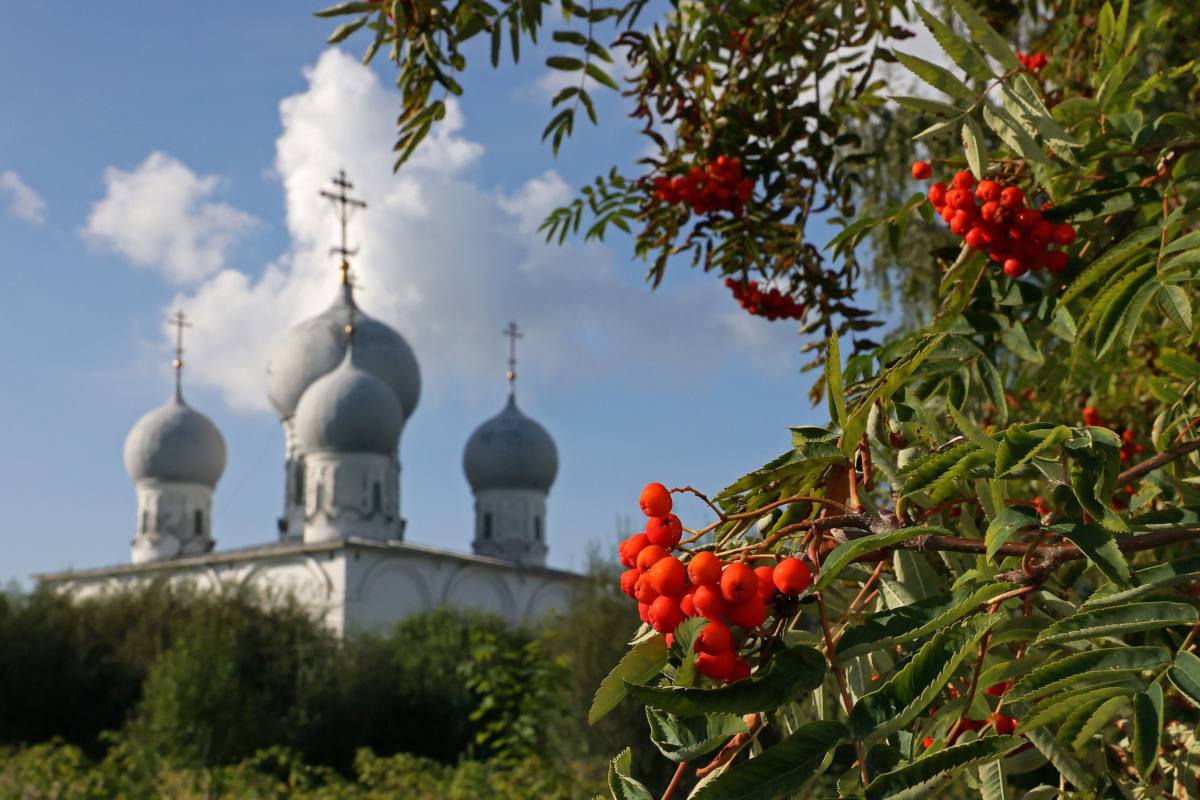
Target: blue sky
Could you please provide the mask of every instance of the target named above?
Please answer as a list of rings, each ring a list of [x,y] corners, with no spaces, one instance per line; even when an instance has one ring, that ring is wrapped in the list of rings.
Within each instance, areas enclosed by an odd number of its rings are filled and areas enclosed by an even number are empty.
[[[331,301],[336,283],[332,217],[314,192],[342,165],[372,206],[353,227],[363,308],[399,329],[415,348],[427,385],[402,440],[403,506],[411,541],[467,549],[473,511],[460,460],[469,433],[504,404],[505,341],[499,331],[513,317],[524,327],[518,396],[524,410],[547,426],[559,445],[561,470],[550,497],[548,532],[551,565],[581,567],[589,546],[612,542],[620,515],[637,521],[636,494],[649,479],[715,491],[788,447],[787,425],[816,422],[792,326],[744,317],[717,280],[676,264],[661,289],[652,293],[625,237],[597,245],[542,246],[533,228],[544,212],[612,163],[628,165],[644,148],[612,96],[601,100],[602,128],[582,127],[556,160],[539,141],[552,88],[541,53],[527,52],[521,67],[472,74],[453,119],[404,171],[391,175],[390,126],[399,105],[388,61],[364,71],[354,64],[366,41],[350,41],[341,57],[322,44],[331,24],[307,13],[317,7],[266,1],[152,4],[121,2],[72,8],[69,22],[49,5],[32,3],[9,8],[0,42],[0,234],[5,260],[0,355],[8,373],[1,399],[0,484],[6,510],[4,577],[25,579],[34,571],[126,562],[134,518],[134,495],[121,463],[122,440],[138,416],[165,400],[170,386],[166,315],[179,306],[193,316],[185,386],[190,402],[213,418],[228,440],[229,464],[216,493],[214,533],[220,549],[272,540],[282,500],[282,433],[265,400],[263,373],[274,337]],[[702,522],[699,507],[684,503],[685,522]]]

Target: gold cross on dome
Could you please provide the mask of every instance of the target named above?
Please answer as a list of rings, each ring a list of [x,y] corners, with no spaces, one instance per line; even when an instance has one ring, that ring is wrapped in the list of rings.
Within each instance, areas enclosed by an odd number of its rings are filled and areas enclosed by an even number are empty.
[[[509,351],[507,379],[509,383],[510,396],[515,394],[516,366],[517,362],[516,353],[516,349],[517,339],[524,337],[520,332],[515,321],[511,321],[509,324],[502,332],[505,336],[509,338]]]
[[[181,390],[181,376],[183,364],[183,334],[185,328],[192,327],[182,310],[177,310],[167,321],[176,328],[176,336],[175,357],[172,363],[175,373],[175,386],[177,395]]]

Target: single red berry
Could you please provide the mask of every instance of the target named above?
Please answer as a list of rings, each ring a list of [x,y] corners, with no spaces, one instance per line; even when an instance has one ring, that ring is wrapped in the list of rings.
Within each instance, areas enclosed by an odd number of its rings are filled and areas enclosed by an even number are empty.
[[[976,208],[975,198],[971,192],[966,190],[957,190],[954,205],[957,209],[974,211]]]
[[[702,674],[714,680],[724,681],[731,677],[736,663],[736,656],[731,650],[716,654],[700,653],[696,655],[696,669]]]
[[[673,646],[675,639],[673,632],[667,632],[664,636],[666,646],[669,650]]]
[[[997,201],[990,201],[983,204],[980,210],[981,218],[987,222],[996,223],[997,214],[1001,207]]]
[[[734,663],[734,667],[727,681],[731,683],[751,677],[751,669],[749,664],[745,659],[737,658]]]
[[[1013,718],[999,712],[995,712],[988,717],[994,725],[996,733],[1002,735],[1011,735],[1014,731],[1017,725],[1017,721]]]
[[[1062,223],[1054,226],[1053,241],[1060,245],[1067,246],[1073,243],[1076,237],[1076,231],[1074,227],[1066,223]]]
[[[780,592],[786,595],[798,595],[807,589],[812,584],[812,577],[811,572],[805,562],[798,558],[790,557],[780,562],[775,569],[773,575],[773,582]]]
[[[636,564],[636,568],[644,572],[649,569],[658,561],[669,556],[666,550],[660,546],[649,544],[638,553]]]
[[[641,494],[639,500],[640,506],[644,514],[649,517],[664,517],[672,510],[672,499],[669,492],[663,484],[655,482],[646,485]]]
[[[964,236],[964,240],[967,245],[974,249],[982,249],[986,243],[984,229],[978,225],[968,230]]]
[[[1036,209],[1024,208],[1017,211],[1015,218],[1016,223],[1020,228],[1028,230],[1034,227],[1041,219],[1041,212]]]
[[[1023,192],[1019,187],[1013,186],[1009,186],[1002,190],[1000,201],[1005,208],[1012,210],[1020,209],[1024,203],[1024,196]]]
[[[639,617],[642,622],[649,623],[649,604],[638,601],[638,609]]]
[[[932,185],[928,192],[928,198],[934,207],[939,207],[945,204],[948,186],[944,183],[939,182]]]
[[[1001,191],[1000,186],[995,180],[985,179],[980,181],[975,190],[976,197],[983,202],[993,202],[999,200]]]
[[[1052,241],[1055,235],[1055,225],[1048,220],[1042,219],[1035,223],[1032,230],[1033,236],[1037,239],[1047,242]]]
[[[721,561],[710,551],[700,551],[694,555],[688,564],[688,576],[692,583],[698,586],[718,583],[720,579],[722,567]]]
[[[935,741],[933,737],[926,736],[923,741],[923,745],[924,749],[928,749],[934,745]]]
[[[1067,268],[1069,260],[1067,252],[1057,250],[1048,252],[1045,257],[1044,263],[1047,270],[1053,273],[1058,273],[1063,271]]]
[[[772,582],[772,578],[774,567],[764,565],[755,568],[755,573],[758,579],[758,586],[757,595],[765,602],[770,602],[774,597],[776,593],[776,588]]]
[[[634,590],[637,580],[641,577],[641,573],[636,569],[630,569],[623,572],[620,577],[620,587],[622,592],[631,598],[635,597]]]
[[[767,619],[767,610],[765,604],[757,594],[753,594],[745,601],[727,606],[725,613],[726,618],[734,624],[746,629],[755,628],[762,624]]]
[[[975,177],[970,171],[964,170],[955,174],[952,180],[952,185],[957,189],[964,191],[970,190],[975,184]]]
[[[925,180],[932,176],[932,168],[927,162],[921,161],[915,161],[911,167],[911,173],[913,178],[917,180]]]
[[[694,599],[695,587],[689,587],[680,599],[680,606],[685,615],[689,617],[698,616],[694,606]]]
[[[948,203],[940,209],[939,214],[943,220],[949,222],[957,210]]]
[[[721,592],[728,603],[739,603],[756,596],[758,579],[753,570],[744,563],[737,562],[728,565],[723,572],[720,581]]]
[[[637,564],[637,558],[639,554],[649,543],[648,537],[643,533],[639,533],[631,536],[624,540],[619,546],[619,554],[621,564],[629,568],[634,568]]]
[[[1082,417],[1085,425],[1096,427],[1103,427],[1102,419],[1097,409],[1091,406],[1086,406],[1082,411]]]
[[[974,226],[975,220],[975,215],[965,210],[958,210],[955,214],[950,223],[950,230],[957,235],[964,235]]]
[[[651,603],[649,610],[650,624],[657,631],[661,633],[673,632],[684,619],[684,614],[676,600],[666,596],[660,596]]]
[[[1006,682],[999,683],[988,687],[985,691],[986,695],[997,697],[1003,696],[1008,690],[1010,683],[1006,681]]]
[[[734,639],[729,627],[719,620],[712,620],[705,624],[697,635],[695,646],[696,651],[712,654],[717,654],[734,650]]]
[[[674,514],[669,514],[664,517],[650,517],[647,522],[645,533],[651,544],[670,549],[677,545],[682,535],[682,526],[678,517]]]
[[[676,558],[669,556],[656,562],[646,573],[652,587],[658,594],[673,598],[679,598],[683,593],[686,583],[686,571],[682,563]]]
[[[727,603],[718,587],[714,585],[702,585],[697,588],[692,597],[694,606],[698,614],[712,620],[717,619],[724,615],[727,607]]]
[[[1009,258],[1004,262],[1003,267],[1004,274],[1011,278],[1018,278],[1025,274],[1028,270],[1027,265],[1022,260],[1014,258]]]
[[[636,581],[634,587],[634,597],[641,603],[648,605],[658,598],[659,594],[653,587],[647,575],[643,574]]]

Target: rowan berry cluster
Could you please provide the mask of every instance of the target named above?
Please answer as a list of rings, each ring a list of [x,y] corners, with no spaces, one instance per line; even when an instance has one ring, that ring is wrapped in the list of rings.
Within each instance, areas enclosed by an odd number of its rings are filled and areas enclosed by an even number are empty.
[[[739,158],[721,155],[704,166],[694,166],[685,174],[672,177],[660,176],[653,179],[654,196],[657,200],[672,205],[683,203],[700,215],[723,211],[739,214],[753,192],[754,180],[743,176],[742,166]]]
[[[752,668],[738,650],[742,641],[735,629],[745,634],[759,628],[769,617],[769,605],[778,595],[797,596],[812,584],[812,575],[806,563],[797,557],[786,558],[775,564],[752,567],[742,561],[724,562],[710,550],[699,550],[685,562],[670,553],[680,542],[683,527],[672,510],[671,492],[660,483],[650,483],[640,495],[640,507],[648,518],[645,531],[626,538],[619,546],[620,561],[627,569],[620,577],[621,591],[638,601],[639,618],[672,641],[674,631],[685,618],[699,616],[709,620],[698,632],[694,645],[696,670],[715,681],[730,682],[749,677]]]
[[[753,280],[738,281],[728,277],[725,283],[742,308],[755,315],[762,316],[771,321],[778,319],[801,319],[806,311],[806,306],[773,287],[766,290],[760,288],[758,282]]]
[[[1021,53],[1016,53],[1017,58],[1025,69],[1033,73],[1037,73],[1049,63],[1049,58],[1042,52],[1039,51],[1031,54]]]
[[[952,745],[967,731],[977,732],[990,724],[998,735],[1012,735],[1018,726],[1018,720],[997,710],[989,713],[985,719],[962,718],[952,729],[954,731],[947,742],[947,746]],[[985,690],[985,694],[994,697],[1003,697],[1010,686],[1009,681],[991,686]],[[951,699],[956,699],[961,696],[957,687],[953,683],[948,686],[947,693]],[[923,739],[923,748],[928,749],[934,745],[936,740],[932,737],[928,736]],[[929,709],[930,716],[935,716],[938,707],[934,706]],[[1030,744],[1026,743],[1020,750],[1027,749]]]
[[[1043,218],[1042,210],[1027,207],[1025,195],[1019,187],[988,179],[976,182],[972,172],[963,170],[954,175],[949,186],[943,182],[933,183],[928,192],[928,197],[935,210],[949,225],[952,232],[961,237],[970,248],[987,251],[989,258],[1001,264],[1007,277],[1017,278],[1032,270],[1045,269],[1053,274],[1065,270],[1069,260],[1066,251],[1050,249],[1053,245],[1068,246],[1076,240],[1076,229],[1068,223],[1056,224]],[[926,162],[915,162],[912,167],[913,176],[921,180],[931,177],[932,170]]]
[[[1120,461],[1126,463],[1133,460],[1134,456],[1139,455],[1144,452],[1144,447],[1137,442],[1135,432],[1132,426],[1127,426],[1120,433],[1121,442]],[[1091,406],[1086,406],[1082,412],[1083,421],[1085,425],[1099,427],[1108,427],[1103,421],[1097,409]]]

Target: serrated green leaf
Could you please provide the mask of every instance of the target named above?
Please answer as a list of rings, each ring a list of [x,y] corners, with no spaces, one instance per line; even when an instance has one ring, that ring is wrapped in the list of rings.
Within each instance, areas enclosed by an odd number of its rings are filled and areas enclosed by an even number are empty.
[[[1145,646],[1120,646],[1085,651],[1060,658],[1037,667],[1010,688],[1007,696],[1009,700],[1014,701],[1050,694],[1077,684],[1083,684],[1107,675],[1116,680],[1138,675],[1143,671],[1160,668],[1170,661],[1170,654],[1165,648]]]
[[[996,561],[996,552],[1016,533],[1023,528],[1040,525],[1039,515],[1033,509],[1023,506],[1009,506],[990,522],[984,536],[989,560]]]
[[[893,555],[893,568],[898,582],[918,601],[933,597],[941,592],[942,582],[923,554],[908,549],[897,549]]]
[[[699,716],[711,713],[744,714],[776,708],[820,686],[825,674],[825,658],[816,650],[807,646],[796,646],[776,653],[765,671],[752,677],[718,688],[708,689],[677,687],[648,686],[624,682],[629,695],[641,703],[680,716]]]
[[[831,417],[840,428],[844,428],[847,418],[844,389],[842,379],[842,369],[839,342],[836,330],[829,338],[826,355],[826,390]]]
[[[944,477],[949,471],[972,455],[979,452],[980,448],[972,442],[965,441],[943,452],[931,454],[910,462],[895,473],[894,478],[901,497],[906,497],[928,489]]]
[[[627,748],[610,761],[607,776],[608,787],[614,800],[654,800],[649,791],[643,784],[631,777],[632,752]]]
[[[1053,163],[1046,156],[1042,149],[1024,127],[1007,112],[1001,109],[994,109],[984,104],[982,111],[984,121],[1014,153],[1019,155],[1029,161],[1049,165]]]
[[[976,98],[976,93],[969,88],[949,71],[942,67],[915,56],[898,51],[893,51],[898,61],[911,72],[932,87],[954,98],[973,102]]]
[[[667,663],[667,650],[664,636],[654,636],[631,649],[603,680],[597,690],[588,714],[588,725],[594,724],[616,707],[626,695],[625,681],[644,683],[658,674]]]
[[[1097,704],[1084,704],[1066,718],[1055,737],[1057,743],[1079,754],[1095,735],[1130,703],[1127,695],[1110,698]]]
[[[339,43],[364,26],[369,20],[370,16],[363,16],[356,20],[340,25],[326,40],[326,44],[335,44]]]
[[[962,137],[968,165],[976,178],[981,180],[986,175],[988,156],[986,144],[982,131],[977,121],[972,116],[967,116],[962,127]]]
[[[1149,780],[1160,750],[1163,724],[1163,695],[1161,685],[1154,682],[1146,691],[1137,693],[1133,699],[1133,732],[1131,737],[1134,754],[1134,764],[1144,782]]]
[[[378,11],[378,6],[371,2],[354,1],[352,2],[342,2],[313,13],[316,17],[329,17],[357,13],[370,13]]]
[[[1071,753],[1057,744],[1052,736],[1046,731],[1042,729],[1037,729],[1029,732],[1027,738],[1050,762],[1066,780],[1082,791],[1086,792],[1091,790],[1095,783],[1095,779],[1075,758]]]
[[[1185,354],[1173,349],[1164,349],[1154,361],[1161,368],[1180,378],[1190,381],[1200,379],[1200,363]]]
[[[1040,365],[1044,363],[1044,356],[1031,342],[1020,320],[1014,320],[1011,326],[1001,334],[1001,342],[1016,356],[1035,365]]]
[[[821,772],[830,752],[849,733],[844,724],[833,721],[816,721],[803,726],[781,742],[768,748],[755,757],[735,765],[692,796],[696,800],[769,800],[791,794],[803,788],[813,777]]]
[[[1054,623],[1042,631],[1034,643],[1039,645],[1110,636],[1121,636],[1135,632],[1189,624],[1194,625],[1199,619],[1196,608],[1188,604],[1162,601],[1131,603],[1103,608],[1082,610]]]
[[[966,0],[952,0],[953,7],[971,34],[975,43],[1007,70],[1019,70],[1022,66],[1004,37],[991,28]]]
[[[1115,697],[1128,697],[1146,685],[1144,682],[1135,682],[1131,679],[1120,682],[1118,685],[1110,685],[1086,691],[1074,691],[1057,696],[1038,705],[1020,721],[1017,730],[1022,736],[1032,730],[1064,720],[1082,706],[1089,705],[1096,706]]]
[[[679,717],[647,706],[646,713],[651,740],[665,757],[678,763],[692,760],[719,748],[729,737],[747,730],[742,718],[733,714],[710,714],[699,717]]]
[[[914,798],[929,797],[933,782],[950,771],[998,758],[1015,749],[1023,743],[1020,738],[1008,736],[989,736],[962,744],[957,744],[917,759],[898,769],[878,776],[866,787],[865,800],[910,800]]]
[[[1118,605],[1184,583],[1190,582],[1200,577],[1200,554],[1194,554],[1163,564],[1159,564],[1134,572],[1132,578],[1133,586],[1122,589],[1112,582],[1103,585],[1083,603],[1082,608],[1091,608]]]
[[[1177,284],[1165,284],[1158,286],[1155,297],[1157,305],[1164,315],[1186,334],[1191,333],[1192,323],[1192,312],[1190,300],[1185,290]]]
[[[1189,651],[1180,651],[1176,656],[1168,671],[1168,676],[1172,684],[1194,705],[1200,707],[1200,658]]]
[[[850,727],[856,736],[870,742],[886,737],[908,724],[931,703],[964,660],[974,653],[980,640],[1000,619],[992,616],[974,618],[959,626],[942,629],[913,655],[912,659],[877,689],[859,698],[849,716]]]
[[[1070,429],[1062,425],[1049,429],[1031,430],[1027,427],[1017,426],[1006,431],[996,452],[995,477],[1000,478],[1006,477],[1031,462],[1034,458],[1047,455],[1048,451],[1066,442],[1071,436]]]
[[[1129,258],[1141,255],[1146,245],[1160,236],[1160,230],[1156,225],[1140,229],[1129,236],[1114,247],[1106,251],[1087,267],[1067,288],[1059,299],[1059,306],[1064,306],[1076,297],[1083,291]]]
[[[869,535],[842,543],[829,553],[822,565],[814,587],[819,592],[828,587],[844,567],[856,558],[870,552],[897,544],[920,535],[947,535],[948,531],[940,527],[926,526],[914,526]]]
[[[1130,571],[1127,562],[1110,533],[1096,524],[1069,523],[1051,527],[1053,531],[1068,539],[1079,548],[1096,567],[1111,581],[1120,585],[1127,586],[1130,582]]]
[[[981,800],[1008,800],[1009,795],[1004,774],[1003,760],[998,758],[981,765],[978,770]]]
[[[920,4],[914,4],[914,8],[943,51],[962,69],[975,80],[986,83],[996,77],[982,53],[972,44],[955,33],[951,28],[928,11]]]

